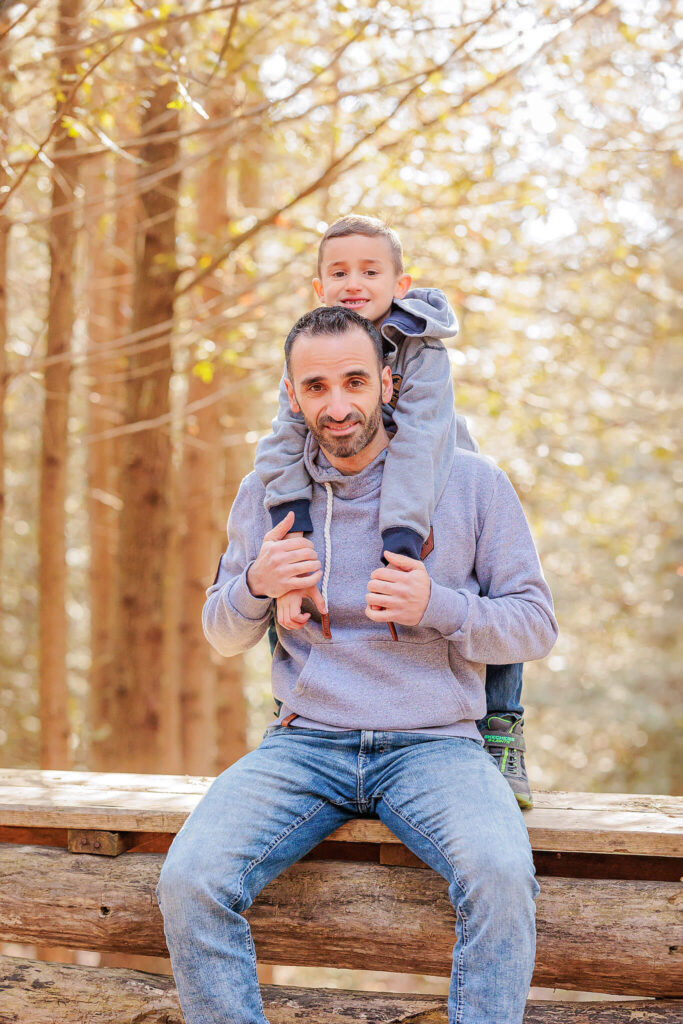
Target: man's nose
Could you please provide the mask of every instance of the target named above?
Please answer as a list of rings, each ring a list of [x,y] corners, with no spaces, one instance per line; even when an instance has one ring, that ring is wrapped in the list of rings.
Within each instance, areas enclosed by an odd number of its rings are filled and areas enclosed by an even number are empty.
[[[351,408],[348,397],[342,389],[334,389],[330,395],[326,410],[326,414],[337,422],[342,422],[349,414]]]

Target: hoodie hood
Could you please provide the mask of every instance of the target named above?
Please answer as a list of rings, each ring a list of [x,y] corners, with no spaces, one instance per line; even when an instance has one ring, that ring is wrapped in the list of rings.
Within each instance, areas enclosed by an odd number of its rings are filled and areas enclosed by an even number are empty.
[[[459,329],[457,318],[444,293],[438,288],[418,288],[409,290],[402,299],[394,299],[390,313],[381,326],[380,332],[386,344],[387,354],[395,354],[397,346],[406,337],[428,337],[440,339],[456,337]]]

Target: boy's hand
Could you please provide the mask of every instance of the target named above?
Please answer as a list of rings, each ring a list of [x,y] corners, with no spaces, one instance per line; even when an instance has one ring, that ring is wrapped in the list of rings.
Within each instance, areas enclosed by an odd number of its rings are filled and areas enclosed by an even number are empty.
[[[365,613],[367,617],[376,622],[391,622],[408,626],[416,626],[421,620],[429,602],[431,587],[431,581],[423,562],[401,554],[385,551],[384,556],[390,564],[375,570],[371,575],[366,596],[367,607]]]
[[[283,595],[277,599],[277,620],[284,628],[290,630],[302,628],[310,617],[310,613],[301,613],[301,604],[306,597],[310,598],[320,613],[325,615],[326,609],[321,593],[316,586],[310,586],[303,590],[293,590]]]
[[[299,535],[286,536],[294,521],[294,512],[290,511],[282,521],[265,534],[259,554],[247,572],[247,583],[252,595],[277,598],[294,589],[305,589],[315,585],[322,575],[321,565],[312,542]]]

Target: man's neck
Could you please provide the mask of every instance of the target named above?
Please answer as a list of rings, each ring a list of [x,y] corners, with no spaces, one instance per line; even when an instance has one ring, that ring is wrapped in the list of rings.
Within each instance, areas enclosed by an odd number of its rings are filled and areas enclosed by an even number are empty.
[[[333,455],[321,446],[322,450],[330,464],[343,475],[350,475],[357,474],[373,461],[382,450],[388,446],[390,439],[382,423],[377,432],[369,444],[355,455],[347,458],[341,458]]]

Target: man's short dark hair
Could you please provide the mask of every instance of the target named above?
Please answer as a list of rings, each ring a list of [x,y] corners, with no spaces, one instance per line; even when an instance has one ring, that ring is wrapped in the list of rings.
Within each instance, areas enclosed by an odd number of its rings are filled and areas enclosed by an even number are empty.
[[[388,242],[391,252],[393,266],[397,276],[403,275],[404,270],[402,246],[398,234],[380,219],[362,215],[347,215],[332,223],[325,232],[320,242],[318,252],[317,273],[320,278],[322,267],[322,256],[324,245],[329,239],[354,235],[362,235],[368,237],[382,237]]]
[[[285,359],[288,377],[291,381],[290,365],[292,345],[298,336],[303,335],[310,337],[330,335],[343,335],[355,326],[361,328],[371,340],[381,370],[384,364],[383,344],[380,334],[372,322],[353,310],[340,306],[321,306],[303,315],[292,327],[285,341]]]

